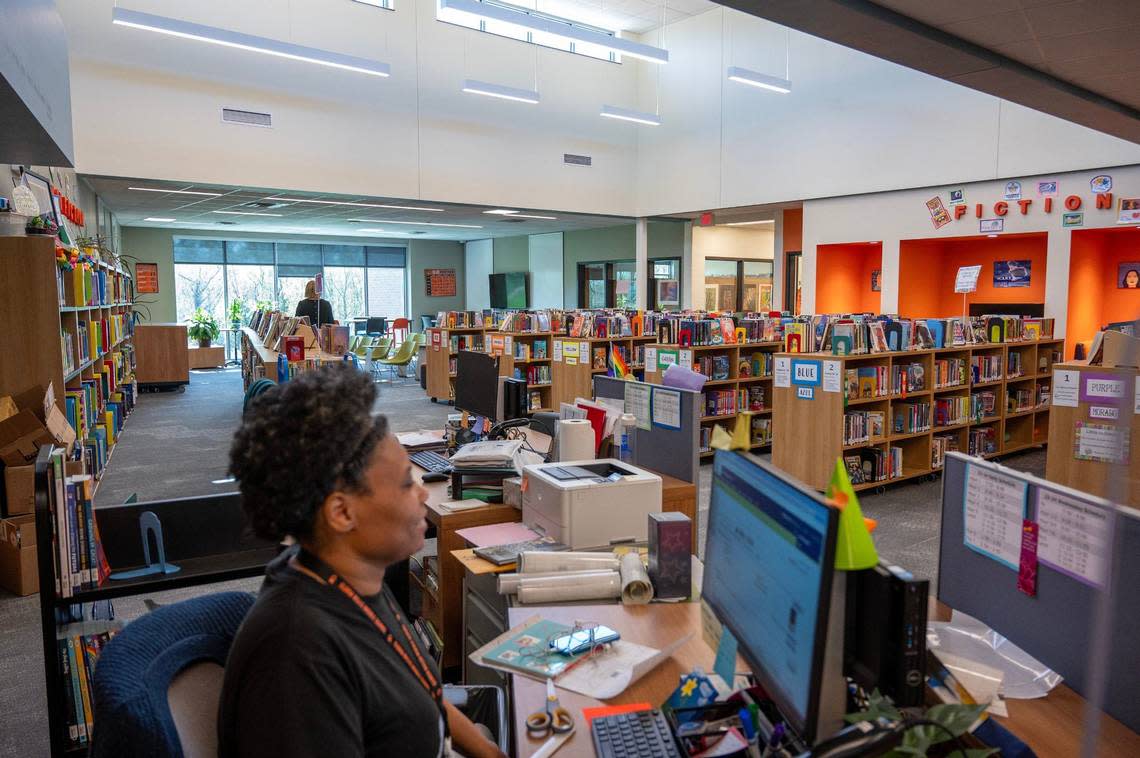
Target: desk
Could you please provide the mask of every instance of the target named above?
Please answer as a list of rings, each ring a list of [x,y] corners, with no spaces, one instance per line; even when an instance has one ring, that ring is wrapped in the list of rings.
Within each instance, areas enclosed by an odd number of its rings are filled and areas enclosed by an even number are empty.
[[[576,756],[591,757],[595,755],[591,735],[581,713],[583,707],[648,702],[656,707],[666,700],[678,684],[680,676],[698,666],[710,672],[716,653],[701,640],[700,603],[682,603],[641,606],[605,605],[597,606],[537,606],[513,608],[509,611],[510,626],[514,627],[533,615],[571,625],[577,620],[589,620],[610,626],[619,631],[624,639],[660,649],[690,632],[694,635],[669,658],[624,691],[619,697],[604,702],[559,688],[559,702],[572,713],[576,721],[576,731],[556,755],[560,758]],[[546,740],[530,740],[525,727],[526,715],[536,709],[545,699],[545,684],[522,676],[511,675],[510,701],[518,757],[531,756]]]

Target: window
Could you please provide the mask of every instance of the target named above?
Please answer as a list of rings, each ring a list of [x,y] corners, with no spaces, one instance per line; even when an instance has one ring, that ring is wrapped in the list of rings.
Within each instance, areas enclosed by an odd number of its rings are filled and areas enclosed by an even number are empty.
[[[614,299],[615,307],[621,309],[636,309],[637,305],[636,276],[636,263],[632,261],[624,261],[613,264],[614,276]]]
[[[773,264],[770,260],[748,260],[742,262],[743,288],[741,310],[749,312],[763,312],[772,310]]]
[[[681,291],[681,258],[668,258],[666,259],[652,259],[648,261],[651,281],[647,296],[647,303],[650,310],[664,311],[680,309]]]
[[[580,42],[546,32],[536,31],[500,20],[480,18],[461,11],[440,7],[437,0],[437,20],[496,35],[606,61],[620,63],[620,55],[607,48],[592,43]],[[596,32],[612,37],[618,37],[617,32],[596,27],[568,19],[540,12],[534,9],[509,4],[495,0],[478,0],[483,3],[518,14],[520,18],[536,17],[564,25],[568,28],[575,27]]]
[[[771,260],[749,260],[705,258],[705,292],[703,306],[708,311],[727,311],[764,312],[772,309],[773,264]]]
[[[622,261],[578,263],[578,308],[636,308],[637,297],[636,264],[633,260],[620,260]]]
[[[703,308],[708,311],[735,311],[738,298],[738,261],[706,258],[705,263],[705,294],[703,304]]]
[[[232,303],[240,303],[243,322],[258,305],[269,305],[292,315],[303,296],[306,283],[322,273],[324,282],[324,296],[332,306],[335,317],[343,323],[368,316],[405,316],[407,303],[406,288],[406,249],[399,247],[204,239],[200,238],[174,238],[177,314],[179,321],[185,320],[199,307],[207,308],[223,324],[228,323],[228,309]]]

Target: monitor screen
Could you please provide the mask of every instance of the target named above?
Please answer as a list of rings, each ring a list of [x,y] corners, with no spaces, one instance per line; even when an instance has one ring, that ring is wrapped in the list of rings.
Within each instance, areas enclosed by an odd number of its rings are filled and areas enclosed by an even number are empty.
[[[457,356],[454,403],[456,408],[481,416],[485,416],[493,421],[497,420],[497,404],[499,380],[498,359],[486,353],[466,350],[460,350]]]
[[[489,275],[490,297],[490,304],[492,308],[508,309],[524,309],[529,307],[529,274],[525,272],[510,272],[508,273],[498,273]]]
[[[740,652],[794,729],[809,745],[815,737],[834,559],[837,511],[817,495],[753,458],[734,453],[716,453],[710,500],[703,597],[738,640]]]

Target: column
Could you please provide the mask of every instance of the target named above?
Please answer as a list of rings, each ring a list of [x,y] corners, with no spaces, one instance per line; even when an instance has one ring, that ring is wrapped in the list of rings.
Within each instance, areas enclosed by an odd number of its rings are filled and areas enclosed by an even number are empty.
[[[644,217],[638,217],[635,224],[635,256],[636,306],[638,310],[645,310],[647,306],[647,298],[648,288],[654,284],[649,278],[648,263],[648,219]]]

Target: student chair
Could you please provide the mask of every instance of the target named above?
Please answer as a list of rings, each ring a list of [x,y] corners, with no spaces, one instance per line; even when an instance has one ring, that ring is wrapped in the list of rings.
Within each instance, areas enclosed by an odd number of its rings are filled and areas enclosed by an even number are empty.
[[[406,340],[410,329],[410,321],[406,318],[400,317],[393,320],[389,328],[388,332],[394,343],[400,341]]]
[[[217,755],[217,717],[224,665],[238,627],[253,604],[254,594],[238,592],[226,592],[207,595],[160,607],[130,623],[112,639],[101,654],[93,678],[93,710],[98,716],[90,753],[92,758],[173,757],[197,758]]]
[[[380,336],[384,334],[388,331],[388,325],[386,317],[369,317],[366,322],[366,333],[372,336]]]
[[[364,359],[368,371],[372,373],[375,380],[380,378],[381,367],[380,362],[388,358],[391,351],[391,340],[387,337],[376,338],[374,343],[368,348],[368,352]]]
[[[390,378],[399,375],[403,378],[407,378],[406,371],[401,376],[400,369],[406,369],[415,355],[416,347],[416,341],[413,339],[405,339],[395,353],[389,357],[379,359],[374,363],[379,364],[380,370],[387,369],[389,374]]]
[[[426,331],[426,330],[435,326],[435,318],[429,315],[420,315],[421,327],[421,331]]]

